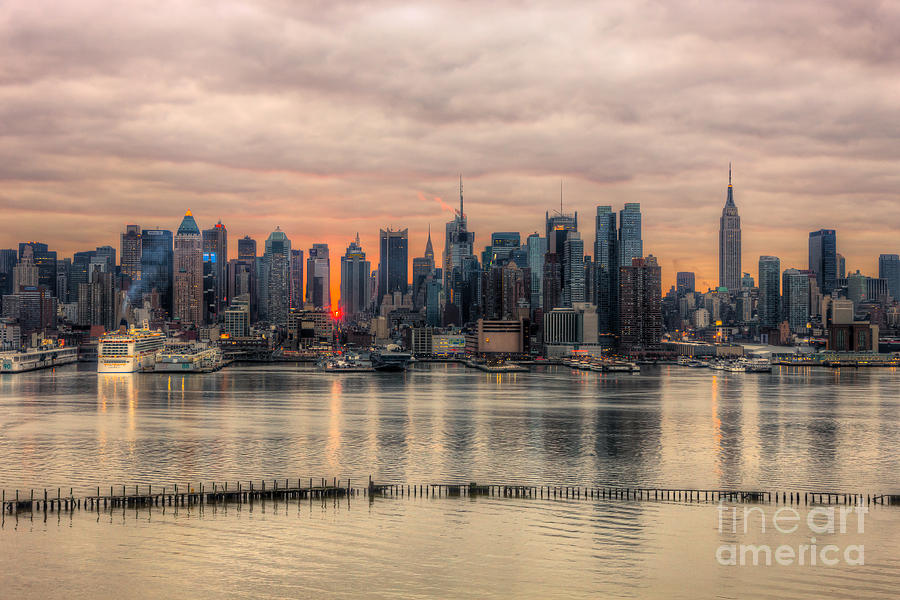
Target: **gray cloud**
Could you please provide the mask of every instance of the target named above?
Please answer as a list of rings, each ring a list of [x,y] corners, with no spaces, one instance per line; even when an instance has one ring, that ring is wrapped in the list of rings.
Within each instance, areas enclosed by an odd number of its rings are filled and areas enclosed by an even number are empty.
[[[481,239],[494,229],[540,230],[543,211],[556,203],[559,178],[565,179],[567,204],[579,210],[587,231],[595,204],[644,203],[647,250],[661,256],[667,271],[693,268],[710,283],[715,273],[715,228],[724,193],[724,165],[735,159],[737,194],[745,225],[745,270],[754,271],[758,254],[777,253],[789,264],[803,265],[806,231],[832,225],[851,264],[870,270],[877,251],[896,251],[896,162],[900,157],[900,77],[900,8],[895,4],[818,1],[471,3],[244,2],[128,3],[6,0],[0,9],[0,205],[19,226],[0,230],[0,245],[45,235],[66,251],[109,242],[125,221],[174,225],[185,208],[191,207],[204,225],[221,217],[235,234],[260,236],[279,223],[301,247],[321,238],[340,248],[358,228],[372,249],[379,224],[412,227],[414,248],[423,243],[428,222],[438,231],[447,216],[433,196],[455,203],[455,173],[466,173],[469,216]],[[861,205],[880,213],[875,225]]]

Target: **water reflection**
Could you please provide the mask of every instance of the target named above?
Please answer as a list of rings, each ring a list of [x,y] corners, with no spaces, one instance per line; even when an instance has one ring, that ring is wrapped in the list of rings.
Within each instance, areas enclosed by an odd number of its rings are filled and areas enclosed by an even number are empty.
[[[304,366],[249,365],[204,375],[102,375],[77,366],[0,378],[0,449],[7,458],[0,470],[0,484],[7,488],[131,483],[166,485],[176,482],[296,477],[348,477],[428,483],[459,480],[694,487],[745,487],[897,491],[900,459],[891,449],[900,432],[900,383],[891,370],[823,370],[784,368],[769,374],[718,373],[673,367],[647,368],[640,374],[600,374],[546,366],[522,374],[486,374],[453,365],[420,365],[405,374],[326,374]]]

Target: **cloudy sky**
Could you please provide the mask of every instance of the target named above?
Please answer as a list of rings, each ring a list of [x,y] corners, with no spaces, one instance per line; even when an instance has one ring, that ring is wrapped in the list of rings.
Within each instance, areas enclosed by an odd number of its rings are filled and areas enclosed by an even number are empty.
[[[558,206],[561,179],[566,210],[577,210],[589,247],[596,204],[643,203],[645,252],[660,256],[667,286],[677,270],[695,270],[703,287],[717,278],[717,230],[730,161],[734,161],[736,198],[743,221],[743,268],[754,275],[759,254],[778,254],[785,266],[805,266],[807,231],[834,227],[848,267],[875,275],[878,253],[900,251],[900,107],[900,3],[839,0],[492,2],[197,1],[3,0],[0,14],[0,248],[27,239],[45,240],[64,254],[117,242],[125,222],[174,229],[187,208],[204,228],[222,219],[233,241],[247,233],[261,241],[278,224],[301,249],[324,240],[338,257],[357,230],[374,263],[379,226],[410,227],[412,254],[420,255],[429,223],[441,248],[448,204],[457,203],[457,173],[465,177],[466,211],[480,247],[494,230],[542,231],[544,212]]]

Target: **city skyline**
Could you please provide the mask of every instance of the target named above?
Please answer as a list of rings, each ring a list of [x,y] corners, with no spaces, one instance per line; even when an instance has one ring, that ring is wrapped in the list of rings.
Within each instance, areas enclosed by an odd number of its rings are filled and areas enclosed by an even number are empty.
[[[412,272],[412,260],[423,255],[432,221],[428,221],[424,231],[408,228],[400,217],[386,220],[387,225],[376,225],[375,233],[365,230],[355,231],[347,240],[331,235],[304,234],[301,230],[291,231],[277,225],[260,234],[249,233],[245,229],[235,230],[239,225],[228,225],[233,220],[227,216],[215,216],[197,215],[198,226],[202,229],[224,226],[234,240],[249,236],[259,244],[258,256],[263,255],[262,244],[274,230],[284,231],[294,247],[305,251],[315,244],[325,244],[339,257],[348,244],[358,239],[363,251],[374,257],[373,270],[378,266],[380,231],[383,227],[409,229],[408,273]],[[643,256],[651,254],[657,257],[662,271],[663,292],[675,285],[677,271],[689,271],[696,274],[696,289],[716,289],[719,284],[719,217],[711,210],[710,218],[696,221],[698,232],[709,228],[712,240],[691,239],[690,248],[711,247],[711,255],[697,251],[674,258],[659,254],[651,232],[659,233],[661,220],[666,216],[649,214],[646,207],[641,204],[642,222]],[[71,246],[70,238],[55,240],[39,233],[36,237],[27,237],[18,232],[0,231],[0,247],[16,247],[24,241],[44,242],[61,257],[102,246],[117,247],[128,225],[137,224],[141,229],[170,230],[174,237],[185,212],[195,213],[190,207],[182,209],[170,219],[174,225],[154,223],[145,225],[136,219],[124,221],[112,238],[89,241],[83,246]],[[792,248],[791,252],[762,251],[758,254],[750,254],[746,246],[759,247],[759,243],[747,239],[747,231],[759,231],[759,224],[749,224],[744,215],[746,200],[739,203],[742,216],[742,228],[745,232],[742,253],[743,270],[758,279],[757,261],[762,256],[778,256],[784,269],[791,268],[805,269],[808,265],[807,238],[814,230],[798,229],[800,237],[782,240],[778,246]],[[839,239],[836,251],[846,259],[848,273],[858,270],[873,277],[879,274],[879,255],[900,253],[900,242],[895,242],[870,254],[847,251],[847,246],[853,247],[853,238],[837,226]],[[566,202],[564,195],[562,204],[565,214],[578,212],[589,218],[577,225],[584,242],[586,256],[591,256],[595,250],[593,214],[601,204],[590,206]],[[474,251],[479,254],[483,247],[490,244],[491,234],[511,229],[484,230],[473,220],[470,195],[471,185],[467,185],[465,214],[470,230],[475,233]],[[332,303],[336,307],[340,295],[341,261],[331,261],[329,287]],[[452,221],[458,210],[438,196],[440,210],[434,219],[442,219],[437,225],[439,244],[444,243],[440,233],[446,223]],[[544,214],[558,212],[558,208],[545,209],[537,218],[539,225],[530,230],[519,230],[523,241],[532,233],[544,234]],[[228,260],[238,258],[238,248],[236,242],[228,249]],[[731,195],[730,164],[725,187]],[[721,188],[716,213],[721,216]],[[735,183],[739,195],[744,198],[744,191]],[[614,212],[619,212],[619,206],[613,205]],[[442,261],[436,261],[436,266],[442,267]],[[66,250],[67,240],[71,251]]]
[[[410,228],[410,249],[422,248],[429,223],[437,233],[449,215],[440,208],[454,205],[457,172],[466,176],[470,227],[482,238],[493,231],[541,232],[543,211],[556,205],[560,178],[564,180],[566,206],[588,216],[596,205],[640,202],[646,216],[644,243],[659,258],[667,288],[677,271],[695,270],[700,288],[717,283],[716,232],[727,163],[733,160],[743,233],[743,265],[754,265],[760,255],[779,255],[787,266],[804,266],[807,232],[825,228],[837,229],[848,265],[875,274],[880,253],[892,252],[900,210],[896,198],[898,153],[890,124],[899,122],[895,98],[898,9],[833,2],[801,2],[760,10],[758,3],[623,5],[490,6],[476,28],[466,6],[447,2],[411,7],[388,4],[363,8],[341,2],[313,8],[257,2],[231,3],[212,19],[203,5],[120,6],[90,1],[57,5],[11,0],[0,11],[0,42],[8,59],[0,73],[0,205],[22,239],[52,239],[62,254],[116,241],[125,222],[175,230],[177,216],[191,208],[206,228],[220,219],[234,232],[261,240],[278,225],[303,249],[320,241],[342,250],[359,230],[363,246],[373,250],[380,227]],[[0,247],[17,242],[5,227]],[[335,36],[334,23],[350,34]]]

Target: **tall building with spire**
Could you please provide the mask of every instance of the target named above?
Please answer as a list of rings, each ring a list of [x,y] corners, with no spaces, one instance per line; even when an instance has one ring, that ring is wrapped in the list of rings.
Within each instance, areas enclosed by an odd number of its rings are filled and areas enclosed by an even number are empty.
[[[174,262],[173,317],[183,323],[189,323],[199,326],[204,323],[203,298],[203,248],[201,232],[190,210],[188,209],[176,233],[174,240]]]
[[[355,239],[350,243],[341,259],[340,307],[344,317],[348,318],[366,311],[370,295],[369,285],[371,269],[371,265],[361,247],[358,232]]]
[[[460,177],[459,185],[460,205],[454,219],[446,224],[445,247],[443,258],[443,270],[445,301],[454,307],[445,311],[445,322],[461,324],[468,320],[472,304],[478,296],[478,290],[472,288],[477,287],[480,277],[472,277],[476,270],[472,267],[478,260],[473,254],[475,234],[468,231],[466,215],[464,209],[462,177]]]
[[[566,268],[572,265],[565,260],[566,243],[570,236],[575,237],[578,229],[577,213],[567,214],[563,212],[562,195],[562,189],[560,195],[560,210],[551,215],[548,210],[545,214],[546,228],[547,250],[545,261],[549,266],[543,270],[543,282],[550,293],[543,293],[543,308],[545,312],[561,306],[566,306],[566,290],[570,289],[569,284],[571,272]],[[558,281],[547,281],[553,277],[558,277]],[[583,258],[578,262],[583,270]],[[559,294],[554,293],[558,288]],[[583,289],[583,280],[580,287]],[[583,278],[583,272],[579,277]]]
[[[740,282],[742,273],[741,260],[741,228],[740,217],[734,201],[731,166],[729,163],[729,179],[726,200],[720,220],[719,239],[719,286],[727,288],[731,292],[737,292],[740,288]]]
[[[431,229],[429,225],[428,235],[424,255],[425,256],[413,258],[412,265],[412,275],[413,285],[412,289],[414,306],[419,309],[425,305],[426,296],[425,283],[429,276],[434,276],[435,272],[435,264],[433,247],[431,237]]]

